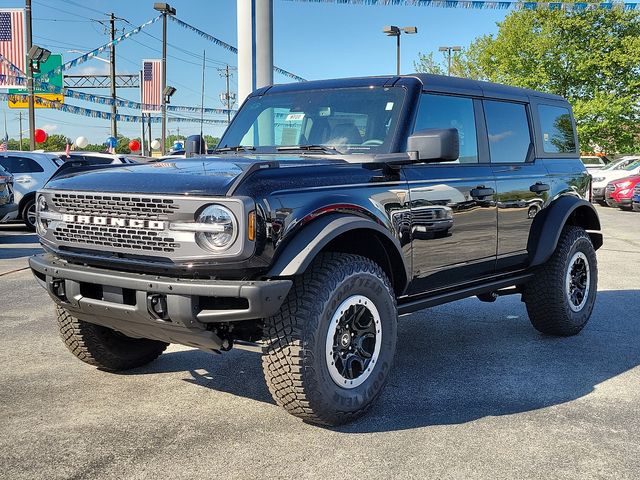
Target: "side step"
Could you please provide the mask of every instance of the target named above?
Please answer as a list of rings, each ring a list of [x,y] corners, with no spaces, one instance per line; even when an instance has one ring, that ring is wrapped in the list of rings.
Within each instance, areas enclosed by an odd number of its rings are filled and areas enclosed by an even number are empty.
[[[484,294],[524,283],[533,277],[532,273],[518,275],[478,284],[458,289],[421,297],[416,299],[407,298],[405,302],[400,301],[398,307],[398,315],[404,315],[418,311],[427,308],[473,296]]]

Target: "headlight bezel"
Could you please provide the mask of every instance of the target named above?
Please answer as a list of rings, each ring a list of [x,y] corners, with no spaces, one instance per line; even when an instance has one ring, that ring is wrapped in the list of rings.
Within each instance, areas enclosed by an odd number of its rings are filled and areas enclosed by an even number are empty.
[[[232,210],[228,207],[219,203],[211,203],[200,208],[194,216],[195,220],[194,226],[196,243],[203,249],[216,253],[227,251],[237,240],[240,233],[240,229],[238,220]],[[207,237],[216,233],[224,233],[210,230],[206,226],[220,225],[217,223],[209,223],[203,220],[203,216],[209,209],[219,209],[228,215],[231,222],[232,229],[230,239],[222,245],[217,245]]]

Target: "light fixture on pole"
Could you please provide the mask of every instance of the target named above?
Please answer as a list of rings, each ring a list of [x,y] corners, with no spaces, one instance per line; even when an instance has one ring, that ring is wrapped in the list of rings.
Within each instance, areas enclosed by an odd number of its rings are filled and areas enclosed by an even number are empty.
[[[417,34],[417,27],[415,26],[400,27],[391,25],[392,26],[384,26],[383,31],[387,36],[396,37],[396,60],[397,66],[396,71],[397,75],[400,75],[400,37],[403,31],[406,34]]]
[[[459,52],[463,49],[459,46],[442,46],[437,49],[441,52],[447,52],[448,65],[448,69],[447,73],[450,77],[451,73],[451,68],[452,52]]]
[[[166,104],[170,104],[170,98],[175,94],[176,90],[176,88],[172,86],[166,86],[163,90],[163,99]]]
[[[166,3],[154,3],[154,9],[162,13],[163,21],[162,53],[162,70],[161,89],[163,93],[167,86],[166,83],[166,67],[167,45],[167,15],[175,15],[177,10]],[[161,108],[162,118],[161,136],[162,140],[161,148],[161,152],[164,156],[165,151],[166,133],[166,107],[165,96],[163,96]]]

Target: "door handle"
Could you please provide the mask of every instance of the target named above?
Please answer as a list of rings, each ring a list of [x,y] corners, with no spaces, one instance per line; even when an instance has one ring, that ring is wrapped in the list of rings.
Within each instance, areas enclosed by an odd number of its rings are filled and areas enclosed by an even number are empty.
[[[530,191],[534,193],[541,193],[549,190],[550,186],[547,184],[539,182],[535,183],[535,184],[530,186]]]
[[[28,183],[32,180],[31,179],[30,177],[19,177],[15,179],[16,184],[17,183]]]
[[[482,198],[493,195],[495,194],[495,190],[492,188],[487,188],[484,186],[477,186],[477,187],[471,190],[470,192],[470,196],[474,198]]]

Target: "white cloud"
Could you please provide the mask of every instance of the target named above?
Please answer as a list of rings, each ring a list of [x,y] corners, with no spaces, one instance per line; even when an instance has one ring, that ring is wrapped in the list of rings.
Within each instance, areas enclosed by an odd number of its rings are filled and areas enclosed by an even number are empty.
[[[109,73],[109,65],[102,62],[95,65],[82,66],[74,73],[80,75],[105,75]]]
[[[57,124],[46,124],[41,127],[39,127],[47,133],[47,134],[51,134],[57,131],[59,127]]]

